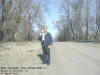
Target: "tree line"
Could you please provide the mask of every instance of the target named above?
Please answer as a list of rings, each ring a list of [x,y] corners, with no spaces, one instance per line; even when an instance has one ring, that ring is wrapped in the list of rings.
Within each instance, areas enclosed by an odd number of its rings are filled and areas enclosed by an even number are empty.
[[[41,33],[42,25],[46,24],[45,23],[44,16],[43,17],[44,12],[42,11],[47,11],[48,1],[49,0],[0,0],[0,41],[26,41],[26,40],[30,41],[36,39],[39,34],[40,31]],[[63,0],[61,2],[60,13],[59,11],[60,18],[57,22],[56,20],[55,26],[58,30],[57,39],[59,41],[76,40],[100,40],[100,9],[99,11],[100,5],[100,1],[98,0]],[[36,33],[35,28],[36,26],[38,30]]]
[[[99,11],[100,7],[100,0],[91,0],[93,1],[89,0],[62,0],[62,5],[60,9],[60,12],[59,12],[61,16],[59,20],[56,22],[56,26],[54,26],[58,29],[59,35],[58,33],[57,40],[60,41],[76,40],[100,40],[100,9]]]
[[[36,38],[36,35],[38,35],[38,33],[34,31],[36,25],[38,29],[38,31],[40,31],[43,24],[44,24],[43,15],[43,9],[45,9],[45,5],[46,1],[45,0],[43,1],[39,0],[41,1],[37,0],[39,1],[35,0],[0,0],[0,41],[19,41],[32,40]]]

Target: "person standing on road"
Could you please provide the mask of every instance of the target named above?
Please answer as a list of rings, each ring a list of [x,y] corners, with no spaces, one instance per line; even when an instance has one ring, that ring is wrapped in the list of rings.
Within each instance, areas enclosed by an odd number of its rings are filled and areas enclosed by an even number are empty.
[[[53,40],[51,35],[47,30],[47,26],[44,26],[43,29],[44,32],[42,33],[40,33],[39,39],[41,42],[42,47],[43,55],[46,61],[47,65],[50,65],[50,50],[52,43],[53,45]]]

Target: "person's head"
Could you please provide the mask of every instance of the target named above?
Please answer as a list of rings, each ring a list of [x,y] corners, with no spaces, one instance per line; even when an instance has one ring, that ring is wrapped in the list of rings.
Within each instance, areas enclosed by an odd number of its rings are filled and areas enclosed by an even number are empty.
[[[47,32],[47,26],[43,26],[44,33],[45,32]]]

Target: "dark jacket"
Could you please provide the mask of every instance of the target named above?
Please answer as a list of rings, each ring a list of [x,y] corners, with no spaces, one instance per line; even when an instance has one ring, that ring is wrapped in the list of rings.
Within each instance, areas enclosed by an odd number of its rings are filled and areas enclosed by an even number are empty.
[[[41,41],[42,46],[48,47],[48,46],[53,44],[53,40],[51,35],[48,31],[44,38],[45,39],[44,43],[42,40],[42,36],[39,36],[39,40]]]

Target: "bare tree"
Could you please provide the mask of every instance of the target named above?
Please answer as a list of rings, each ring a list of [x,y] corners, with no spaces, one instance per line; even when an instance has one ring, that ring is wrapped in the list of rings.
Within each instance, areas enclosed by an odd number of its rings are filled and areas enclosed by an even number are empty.
[[[97,28],[96,33],[97,38],[95,39],[100,40],[100,9],[99,11],[100,5],[100,0],[96,0],[96,30]]]
[[[0,15],[1,15],[0,24],[0,41],[21,41],[30,40],[34,39],[35,33],[37,34],[38,33],[34,32],[34,28],[36,25],[39,29],[40,31],[40,27],[44,24],[43,15],[43,9],[47,8],[45,7],[46,3],[45,4],[46,0],[42,1],[32,0],[1,0],[0,3],[1,8],[0,8],[2,12]]]
[[[95,11],[95,7],[92,7],[91,6],[92,2],[88,0],[73,0],[75,1],[69,0],[63,0],[62,5],[64,6],[61,6],[62,11],[59,12],[64,15],[61,15],[61,18],[57,21],[56,25],[56,29],[57,27],[59,31],[58,40],[62,40],[63,38],[63,42],[65,40],[66,42],[66,38],[68,40],[88,40],[86,41],[91,40],[100,40],[99,35],[100,35],[99,22],[99,17],[100,15],[99,10],[96,10],[96,12],[97,13],[93,12],[93,8]],[[99,9],[100,2],[98,1],[97,0],[96,9]],[[96,14],[96,18],[95,19],[95,14]],[[94,4],[95,6],[95,1]],[[92,10],[90,9],[92,8]]]

